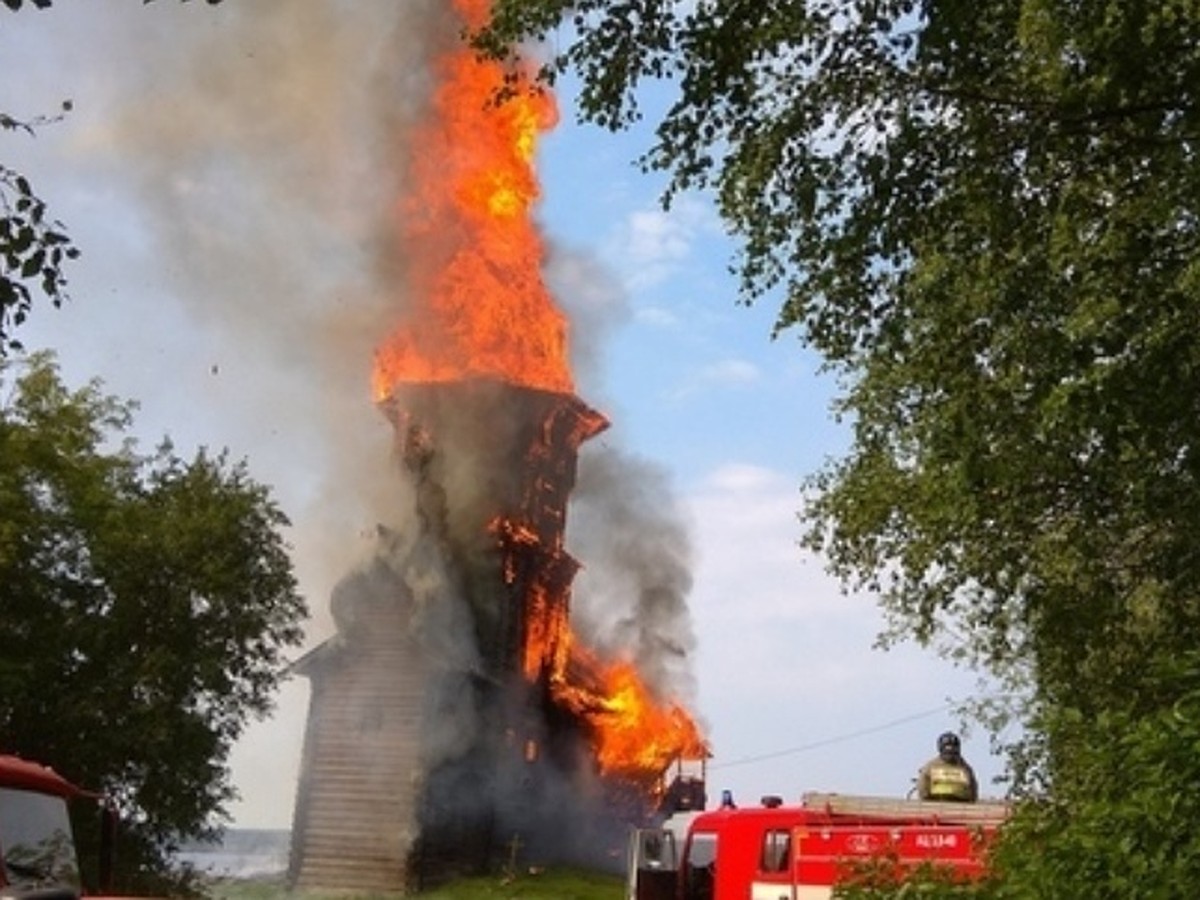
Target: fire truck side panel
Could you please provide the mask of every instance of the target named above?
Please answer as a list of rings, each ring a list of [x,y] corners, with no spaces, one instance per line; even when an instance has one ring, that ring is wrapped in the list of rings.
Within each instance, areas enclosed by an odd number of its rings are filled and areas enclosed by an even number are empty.
[[[833,884],[847,876],[857,864],[873,859],[888,859],[903,871],[927,862],[949,867],[965,878],[977,877],[984,869],[980,846],[995,828],[966,824],[941,824],[929,820],[841,815],[818,809],[777,807],[756,809],[720,810],[703,814],[694,821],[685,847],[681,869],[681,900],[827,900]]]
[[[924,862],[949,866],[964,876],[979,876],[984,868],[976,853],[978,843],[967,826],[942,826],[895,823],[887,825],[840,825],[797,830],[793,874],[796,882],[831,884],[859,862],[882,857],[892,858],[901,868],[911,868]]]

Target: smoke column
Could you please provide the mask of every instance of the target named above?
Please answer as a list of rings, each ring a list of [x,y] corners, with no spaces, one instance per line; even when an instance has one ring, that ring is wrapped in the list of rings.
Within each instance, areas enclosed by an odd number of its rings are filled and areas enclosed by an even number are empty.
[[[140,263],[139,269],[111,274],[126,296],[113,301],[102,286],[89,296],[86,276],[75,285],[77,314],[101,321],[124,309],[120,337],[144,380],[135,397],[179,415],[152,426],[171,433],[197,418],[202,442],[227,446],[248,458],[256,477],[272,486],[293,521],[297,569],[315,615],[313,640],[330,627],[323,609],[351,559],[367,550],[365,568],[393,564],[429,615],[420,620],[431,635],[458,630],[453,605],[441,610],[431,599],[448,589],[446,578],[409,538],[376,539],[378,522],[393,535],[411,534],[414,494],[390,459],[391,429],[371,403],[369,383],[373,349],[385,334],[407,260],[395,236],[394,196],[406,173],[396,166],[410,129],[427,107],[432,87],[430,61],[458,35],[445,0],[363,3],[350,0],[256,0],[252,3],[147,5],[95,0],[86,6],[14,17],[41,55],[30,59],[30,82],[69,84],[76,112],[53,134],[81,185],[102,186],[111,235],[71,226],[87,262],[104,256],[106,240]],[[601,647],[631,650],[649,681],[666,692],[685,696],[690,692],[689,656],[693,641],[685,600],[690,585],[688,536],[661,471],[610,447],[620,421],[602,448],[583,453],[569,550],[585,564],[576,589],[582,635]],[[604,289],[586,256],[551,248],[550,271],[561,305],[576,318],[572,344],[585,392],[593,383],[604,336],[623,315],[622,299]],[[169,301],[209,355],[190,360],[135,326],[142,312]]]

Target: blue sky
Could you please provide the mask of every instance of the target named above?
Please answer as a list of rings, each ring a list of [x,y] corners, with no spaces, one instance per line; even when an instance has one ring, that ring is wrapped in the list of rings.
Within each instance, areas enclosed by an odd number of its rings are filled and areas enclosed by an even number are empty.
[[[409,63],[420,42],[390,4],[364,5],[338,0],[255,0],[253,6],[95,1],[0,18],[0,51],[11,74],[0,87],[0,110],[20,118],[53,112],[69,97],[75,109],[34,136],[0,133],[0,160],[27,173],[85,253],[70,273],[73,302],[60,312],[41,307],[21,335],[28,347],[53,347],[72,384],[98,375],[112,393],[139,400],[138,429],[147,445],[168,433],[183,454],[204,443],[245,457],[292,517],[297,569],[312,608],[309,645],[329,634],[328,591],[362,550],[389,492],[378,486],[386,468],[387,427],[370,406],[367,373],[385,302],[369,273],[371,243],[392,192],[381,143],[380,111],[399,107],[419,74]],[[669,215],[656,202],[660,184],[631,165],[647,138],[574,126],[569,96],[561,96],[562,122],[543,142],[538,162],[545,196],[539,212],[552,253],[546,276],[574,318],[579,394],[613,422],[599,439],[658,470],[692,536],[693,708],[711,737],[710,796],[728,787],[745,803],[770,792],[792,798],[807,790],[901,794],[952,718],[946,703],[971,695],[976,679],[916,648],[871,649],[883,621],[870,597],[847,597],[798,546],[801,479],[847,444],[828,409],[833,386],[792,335],[770,340],[775,306],[740,307],[728,265],[733,249],[706,197],[684,196]],[[278,715],[252,727],[234,755],[234,777],[244,798],[233,807],[236,825],[289,826],[307,697],[303,681],[282,690]],[[1001,766],[977,731],[964,744],[985,785]]]

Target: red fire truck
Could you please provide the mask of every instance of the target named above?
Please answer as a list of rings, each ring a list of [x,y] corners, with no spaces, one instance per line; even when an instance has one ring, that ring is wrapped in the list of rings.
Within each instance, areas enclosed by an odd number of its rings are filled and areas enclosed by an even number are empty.
[[[12,755],[0,755],[0,897],[4,900],[76,900],[84,893],[67,802],[80,799],[100,802],[103,824],[100,880],[106,890],[111,876],[111,850],[115,816],[99,795],[79,788],[49,768]]]
[[[828,900],[833,886],[869,860],[885,861],[905,872],[924,863],[946,867],[966,879],[982,874],[987,842],[1010,813],[1008,805],[1000,802],[946,803],[864,796],[809,793],[798,806],[784,806],[778,798],[763,798],[763,805],[751,808],[723,808],[689,815],[683,828],[669,820],[662,828],[637,830],[630,836],[627,900]]]

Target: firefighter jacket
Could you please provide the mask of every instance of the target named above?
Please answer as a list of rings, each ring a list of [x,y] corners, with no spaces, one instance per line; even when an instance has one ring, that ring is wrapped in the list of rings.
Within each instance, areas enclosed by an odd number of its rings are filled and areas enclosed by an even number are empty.
[[[978,787],[974,772],[970,765],[960,758],[957,762],[948,761],[939,756],[929,761],[920,771],[918,779],[918,790],[920,798],[924,800],[975,802],[978,797]]]

